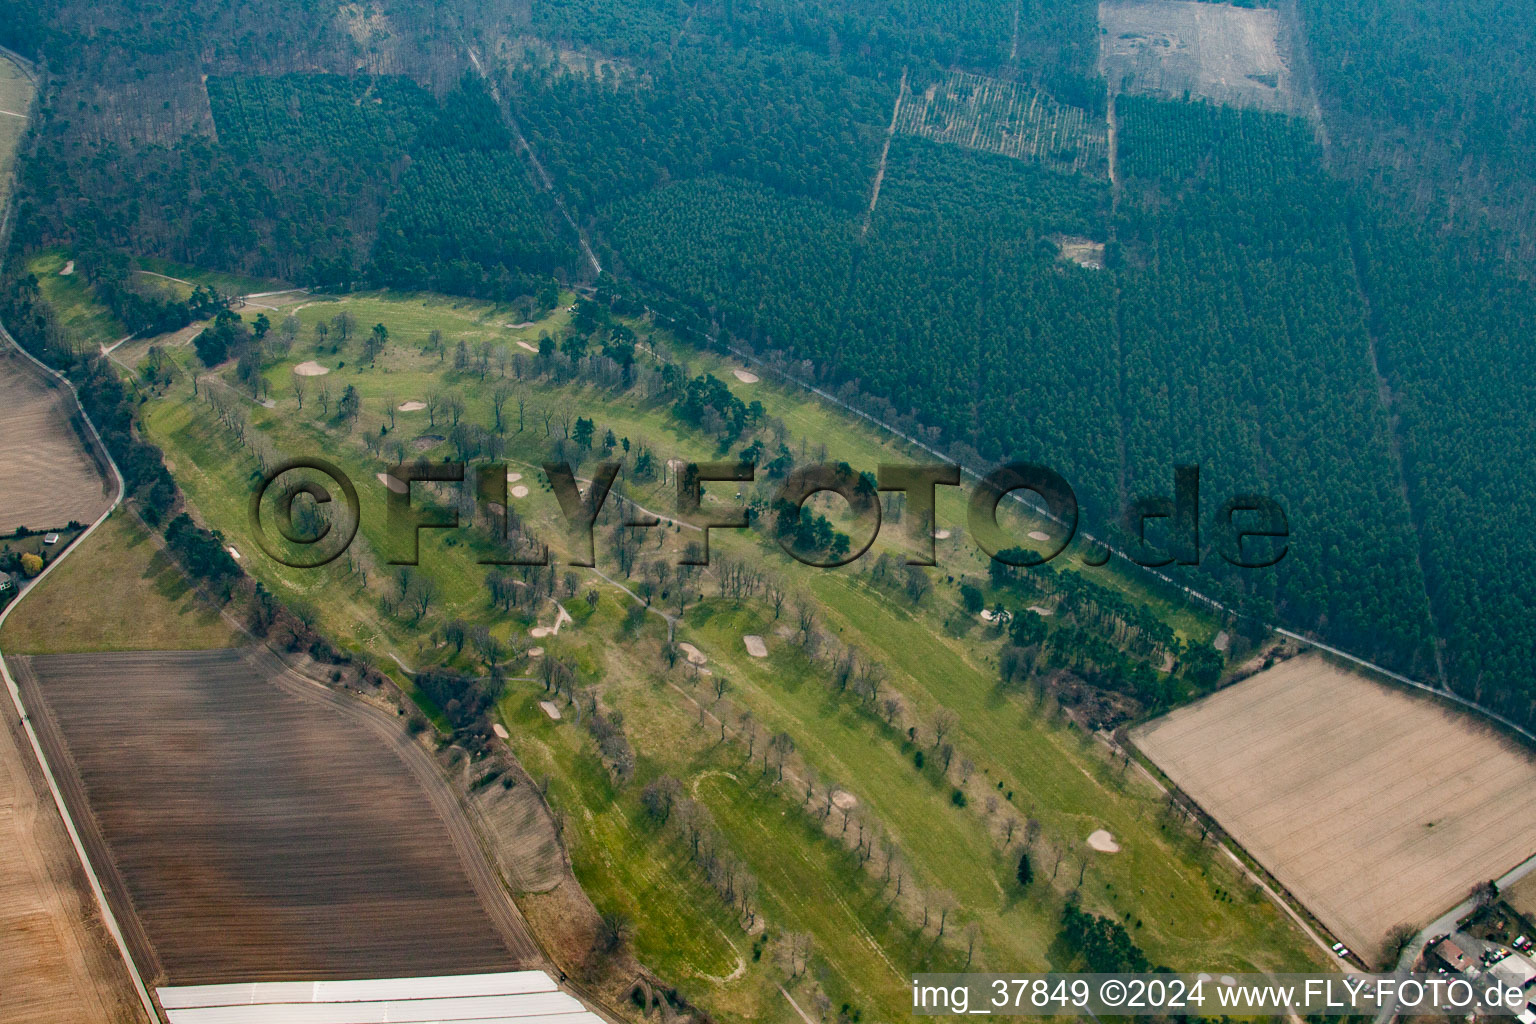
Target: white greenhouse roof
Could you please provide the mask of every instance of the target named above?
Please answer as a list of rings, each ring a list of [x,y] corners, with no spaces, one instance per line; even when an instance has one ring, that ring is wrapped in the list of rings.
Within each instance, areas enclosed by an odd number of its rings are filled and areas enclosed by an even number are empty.
[[[586,1009],[578,1000],[562,991],[544,971],[523,971],[480,975],[311,982],[262,982],[159,988],[156,993],[172,1024],[445,1024],[472,1020],[480,1024],[601,1024],[601,1019]]]

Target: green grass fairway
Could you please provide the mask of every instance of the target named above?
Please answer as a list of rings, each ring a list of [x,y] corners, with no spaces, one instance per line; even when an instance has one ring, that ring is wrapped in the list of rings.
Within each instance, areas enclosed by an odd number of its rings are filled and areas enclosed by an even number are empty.
[[[479,672],[472,651],[451,651],[441,631],[451,617],[570,662],[606,710],[618,712],[636,757],[634,781],[615,784],[583,724],[544,716],[535,661],[517,660],[499,712],[528,771],[547,780],[578,878],[599,908],[626,915],[640,957],[724,1019],[795,1021],[772,963],[785,934],[810,935],[813,967],[790,987],[804,1007],[820,993],[880,1020],[903,1015],[910,971],[961,969],[975,927],[974,965],[997,970],[1044,969],[1056,964],[1058,920],[1066,897],[1120,921],[1155,962],[1188,969],[1311,969],[1321,961],[1283,915],[1243,881],[1237,869],[1166,817],[1159,792],[1031,692],[1002,692],[995,683],[999,637],[962,612],[948,575],[984,579],[986,562],[963,534],[964,490],[941,491],[940,526],[952,529],[930,599],[919,606],[869,573],[874,553],[847,570],[819,571],[795,564],[758,532],[715,531],[712,550],[780,577],[792,594],[777,622],[765,599],[724,600],[707,574],[677,633],[709,658],[710,677],[665,662],[663,621],[651,614],[631,633],[622,621],[634,598],[586,569],[561,599],[577,620],[556,635],[534,641],[528,630],[554,623],[553,604],[508,617],[486,601],[484,543],[472,532],[423,531],[419,571],[430,575],[439,594],[419,624],[389,606],[398,571],[386,563],[383,471],[397,438],[410,458],[450,459],[447,414],[398,409],[437,390],[462,399],[466,421],[489,427],[492,389],[505,381],[527,405],[520,430],[515,398],[505,408],[504,456],[531,492],[511,504],[559,552],[558,507],[539,471],[569,417],[585,415],[658,459],[720,459],[725,449],[674,417],[669,401],[540,373],[528,349],[569,332],[568,300],[540,323],[513,329],[507,309],[435,295],[311,296],[293,309],[302,329],[292,350],[263,369],[268,406],[239,391],[231,367],[214,374],[197,367],[190,345],[166,349],[188,371],[144,405],[146,434],[163,448],[195,514],[244,554],[244,566],[284,600],[308,603],[327,634],[391,667],[435,664]],[[249,438],[271,455],[324,455],[356,481],[363,509],[356,557],[314,571],[285,568],[259,553],[245,510],[257,469]],[[644,341],[718,377],[784,423],[789,445],[866,467],[924,457],[796,388],[738,382],[728,363],[685,347],[647,323],[634,324]],[[662,773],[676,777],[712,815],[724,848],[758,880],[761,935],[750,934],[675,838],[644,815],[639,790]],[[880,663],[885,694],[900,694],[902,720],[893,727],[875,709],[830,685],[829,670],[781,635],[799,601],[812,601],[822,633]],[[904,892],[858,865],[832,815],[824,821],[796,790],[798,771],[855,795],[866,821],[895,843]],[[1103,568],[1091,576],[1150,608],[1188,639],[1208,641],[1218,624],[1126,574]],[[737,739],[746,713],[763,737],[782,730],[794,740],[792,777],[777,785]],[[346,310],[362,335],[383,322],[391,342],[373,366],[364,365],[358,341],[318,348],[313,327]],[[942,772],[927,727],[940,707],[956,712],[954,765],[975,764],[967,780]],[[1013,879],[1024,833],[1006,838],[1003,821],[1037,820],[1034,886],[1021,893]],[[483,341],[523,356],[521,381],[511,360],[455,370],[453,348],[462,338],[472,355]],[[632,499],[662,515],[675,512],[673,483],[625,481]],[[672,526],[649,532],[644,558],[672,557],[695,535]],[[238,441],[206,398],[210,388],[234,399],[249,442]],[[356,389],[362,410],[352,425],[337,422],[334,404],[347,386]],[[1099,827],[1113,832],[1123,852],[1094,854],[1084,840]],[[304,379],[302,409],[291,368],[313,359],[330,372]],[[755,660],[742,647],[745,632],[767,637],[771,657]],[[873,552],[904,551],[901,529],[886,528]],[[606,530],[598,536],[600,569],[616,577]],[[444,331],[448,352],[424,352],[429,331]],[[951,898],[958,908],[937,937],[939,907]],[[731,684],[723,703],[710,690],[718,675]],[[730,488],[715,487],[707,501],[732,502]],[[192,395],[191,370],[206,374],[199,398]],[[757,483],[747,497],[765,499],[772,485]],[[365,450],[367,435],[380,438],[383,454]],[[1009,524],[1021,537],[1030,525],[1014,515]]]

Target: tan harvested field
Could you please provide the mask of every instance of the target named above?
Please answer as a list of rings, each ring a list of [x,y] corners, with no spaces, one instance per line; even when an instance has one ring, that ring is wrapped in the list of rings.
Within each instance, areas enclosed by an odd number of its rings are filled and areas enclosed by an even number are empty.
[[[1481,723],[1431,700],[1344,671],[1313,655],[1294,659],[1134,730],[1133,739],[1150,758],[1340,939],[1369,958],[1377,956],[1386,931],[1398,923],[1423,925],[1462,900],[1475,882],[1500,876],[1536,851],[1536,763],[1528,752]]]
[[[74,768],[60,772],[70,806],[90,806],[93,824],[86,842],[116,905],[136,911],[119,913],[138,962],[169,984],[467,973],[502,970],[538,961],[538,952],[483,862],[440,777],[424,775],[402,730],[345,698],[288,672],[267,652],[228,650],[168,653],[73,654],[11,659],[53,764]]]
[[[1188,0],[1105,0],[1099,4],[1101,66],[1111,83],[1123,90],[1172,98],[1201,97],[1225,104],[1291,112],[1297,103],[1292,72],[1284,52],[1279,12],[1272,8],[1248,8]]]
[[[83,1022],[142,1022],[145,1018],[125,968],[97,913],[78,861],[10,702],[6,699],[0,729],[0,855],[0,981],[0,1024],[79,1024]]]
[[[0,347],[0,436],[5,442],[0,448],[0,534],[8,534],[23,526],[35,529],[61,527],[73,520],[88,524],[111,504],[111,492],[84,439],[71,422],[78,422],[78,411],[68,390],[49,378],[9,346]]]

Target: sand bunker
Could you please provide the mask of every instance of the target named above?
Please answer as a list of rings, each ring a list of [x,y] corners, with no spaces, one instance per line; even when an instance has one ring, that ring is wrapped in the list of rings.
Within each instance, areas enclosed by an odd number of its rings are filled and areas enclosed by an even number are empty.
[[[737,380],[746,384],[753,384],[758,383],[760,379],[757,375],[745,370],[739,369],[734,369],[733,372]]]
[[[768,656],[768,651],[764,639],[758,635],[744,635],[743,640],[745,647],[750,655],[757,658],[764,658]]]
[[[537,322],[533,321],[524,321],[518,323],[506,325],[510,329],[523,329],[535,326]]]
[[[539,353],[539,348],[524,341],[519,340],[517,343],[520,347],[532,353],[537,354]]]
[[[1095,851],[1105,853],[1118,853],[1121,848],[1108,831],[1100,829],[1090,834],[1087,839],[1087,845]]]
[[[535,659],[543,657],[544,653],[544,648],[541,646],[534,646],[528,649],[527,654],[530,659]]]
[[[1041,616],[1050,616],[1054,613],[1052,609],[1038,605],[1030,605],[1027,610]]]
[[[226,549],[233,559],[240,560],[242,557],[238,550],[232,546],[228,546]]]
[[[330,370],[316,362],[312,360],[300,364],[295,367],[293,372],[301,376],[319,376],[328,374]]]
[[[75,270],[75,261],[69,260],[59,272],[59,276],[69,276],[74,274]]]
[[[550,719],[559,721],[562,717],[561,712],[557,705],[551,701],[545,700],[539,702],[540,706]]]
[[[1049,535],[1045,532],[1036,530],[1028,532],[1028,537],[1033,540],[1042,542],[1049,541],[1050,539]]]
[[[499,738],[503,740],[509,739],[509,733],[505,727],[500,723],[493,723],[493,733]]]
[[[697,665],[702,665],[706,663],[708,659],[697,647],[687,642],[679,643],[679,648],[683,651],[690,663]]]
[[[1220,652],[1225,652],[1230,645],[1230,635],[1224,630],[1219,632],[1214,639],[1212,645],[1214,649]]]
[[[398,410],[402,412],[412,412],[424,410],[426,406],[425,402],[415,401],[408,401],[398,406]]]
[[[858,805],[858,799],[851,794],[843,790],[834,790],[831,796],[833,804],[839,808],[845,810],[850,810]]]
[[[550,627],[537,626],[530,629],[530,637],[541,639],[554,634],[554,629]]]
[[[511,490],[511,496],[514,498],[523,498],[528,496],[530,492],[528,487],[523,485],[516,485]]]
[[[508,483],[515,483],[519,481],[523,478],[523,474],[516,472],[509,472],[507,477]]]
[[[937,540],[948,540],[952,535],[951,531],[947,529],[941,529],[936,531],[934,535]]]
[[[405,494],[409,492],[409,484],[387,473],[377,473],[376,478],[390,490],[399,494]]]

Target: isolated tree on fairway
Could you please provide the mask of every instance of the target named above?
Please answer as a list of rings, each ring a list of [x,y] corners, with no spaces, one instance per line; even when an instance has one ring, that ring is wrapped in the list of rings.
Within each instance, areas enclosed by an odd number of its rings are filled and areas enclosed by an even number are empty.
[[[388,342],[388,330],[384,324],[378,323],[373,327],[365,344],[364,356],[371,366],[375,362],[377,355],[382,352]]]

